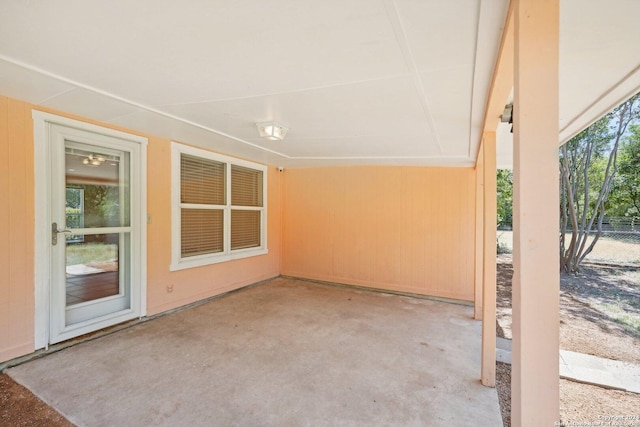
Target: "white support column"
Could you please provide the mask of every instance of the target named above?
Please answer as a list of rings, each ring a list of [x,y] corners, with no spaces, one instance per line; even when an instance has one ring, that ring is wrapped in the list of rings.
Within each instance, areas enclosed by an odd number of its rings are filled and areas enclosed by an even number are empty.
[[[476,203],[475,208],[476,212],[475,223],[475,257],[474,298],[474,320],[482,320],[483,312],[482,313],[483,295],[484,239],[483,235],[484,227],[484,214],[484,155],[482,143],[481,144],[475,168],[476,186]]]
[[[514,0],[515,69],[514,100],[514,256],[512,386],[512,423],[513,427],[530,426],[553,426],[559,419],[559,292],[558,215],[559,197],[558,174],[558,119],[559,0]]]
[[[482,366],[481,381],[484,386],[495,387],[496,333],[496,243],[497,209],[496,158],[496,132],[484,132],[482,145],[484,165],[483,172],[484,189],[483,194],[483,276],[482,309],[483,313],[482,334]]]

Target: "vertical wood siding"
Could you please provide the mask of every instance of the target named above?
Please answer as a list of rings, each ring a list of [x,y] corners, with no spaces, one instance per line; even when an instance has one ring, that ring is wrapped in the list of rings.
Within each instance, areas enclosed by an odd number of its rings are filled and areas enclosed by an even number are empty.
[[[330,168],[289,169],[284,172],[283,237],[282,274],[307,278],[472,301],[474,293],[475,221],[475,171],[471,168],[372,167],[338,167]]]
[[[31,110],[27,104],[6,97],[0,96],[0,223],[2,227],[2,238],[0,238],[0,361],[8,359],[33,351],[34,303],[34,178]]]
[[[151,315],[280,275],[281,204],[281,174],[272,166],[268,172],[268,254],[217,264],[173,272],[168,271],[171,260],[171,176],[171,153],[169,140],[139,133],[75,116],[41,108],[52,113],[147,137],[149,141],[147,155],[147,212],[152,217],[147,229],[147,313]],[[34,263],[40,261],[34,259],[34,169],[32,104],[0,96],[0,222],[3,228],[3,236],[0,240],[0,362],[33,352],[34,348]],[[172,285],[172,292],[167,291],[167,285]]]

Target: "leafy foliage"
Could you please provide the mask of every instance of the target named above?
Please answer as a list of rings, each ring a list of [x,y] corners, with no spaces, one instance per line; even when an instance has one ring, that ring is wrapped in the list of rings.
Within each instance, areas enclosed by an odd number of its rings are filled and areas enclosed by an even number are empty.
[[[499,169],[497,172],[497,216],[498,226],[501,227],[510,228],[512,224],[513,208],[513,171],[506,169]]]
[[[94,184],[72,184],[66,188],[66,203],[65,210],[66,228],[76,229],[81,228],[116,227],[121,225],[120,218],[120,191],[119,186]],[[79,234],[66,234],[66,240],[70,243],[83,243],[82,247],[87,243],[116,243],[112,240],[117,240],[116,235],[94,234],[87,235]]]
[[[84,185],[85,193],[85,222],[89,222],[91,227],[107,227],[119,225],[119,202],[118,198],[119,192],[119,188],[115,186],[99,185]]]
[[[640,117],[640,94],[637,94],[591,125],[560,148],[560,230],[571,230],[570,238],[567,243],[565,232],[560,232],[560,258],[562,268],[567,272],[575,273],[586,256],[592,251],[602,232],[602,224],[606,211],[607,201],[612,190],[617,169],[618,149],[629,124]]]
[[[640,125],[634,124],[629,127],[629,132],[625,137],[620,147],[619,152],[618,173],[613,185],[609,211],[617,216],[640,217]]]

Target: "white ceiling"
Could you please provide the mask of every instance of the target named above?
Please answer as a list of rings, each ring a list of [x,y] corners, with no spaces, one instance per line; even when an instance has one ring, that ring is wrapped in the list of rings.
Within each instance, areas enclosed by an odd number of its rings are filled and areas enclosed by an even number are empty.
[[[559,100],[560,113],[559,122],[561,143],[565,142],[603,115],[640,90],[640,26],[637,21],[640,14],[640,0],[561,0]],[[512,168],[512,139],[511,125],[499,125],[497,132],[498,150],[497,167]]]
[[[509,0],[327,0],[311,2],[288,0],[256,1],[92,0],[0,1],[0,93],[48,107],[269,164],[288,167],[344,164],[473,165],[482,129],[485,105]],[[633,0],[563,0],[561,27],[561,135],[572,135],[604,109],[640,87],[640,28],[633,19],[640,15],[640,2]],[[284,142],[259,140],[255,123],[276,119],[291,128]],[[508,158],[509,143],[503,140],[501,152]]]

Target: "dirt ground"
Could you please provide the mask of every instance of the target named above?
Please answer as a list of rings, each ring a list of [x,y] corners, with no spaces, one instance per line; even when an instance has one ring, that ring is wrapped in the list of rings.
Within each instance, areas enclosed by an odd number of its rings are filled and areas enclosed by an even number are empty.
[[[0,425],[4,426],[21,427],[43,426],[50,427],[61,427],[74,426],[56,411],[44,403],[24,387],[14,382],[10,377],[5,374],[0,374]]]
[[[622,240],[606,236],[602,236],[598,241],[593,250],[586,258],[586,261],[612,262],[618,264],[640,264],[640,247],[637,241],[627,240]],[[498,244],[502,249],[512,253],[513,245],[513,231],[508,231],[498,230],[497,234]],[[569,241],[571,237],[568,233],[565,238]]]
[[[584,267],[578,276],[561,275],[560,294],[560,349],[590,354],[600,357],[640,364],[640,270],[636,268],[589,265]],[[564,423],[585,423],[602,421],[602,416],[621,415],[640,415],[640,395],[607,389],[560,379],[560,398],[561,418]],[[513,273],[510,255],[499,255],[497,269],[497,310],[498,336],[511,339],[511,280]],[[497,363],[497,388],[505,426],[510,426],[510,393],[511,365]]]
[[[606,358],[640,364],[640,269],[593,265],[584,267],[578,276],[561,275],[560,303],[560,349],[584,353]],[[499,255],[497,267],[497,306],[498,336],[511,339],[511,279],[513,272],[510,256]]]

